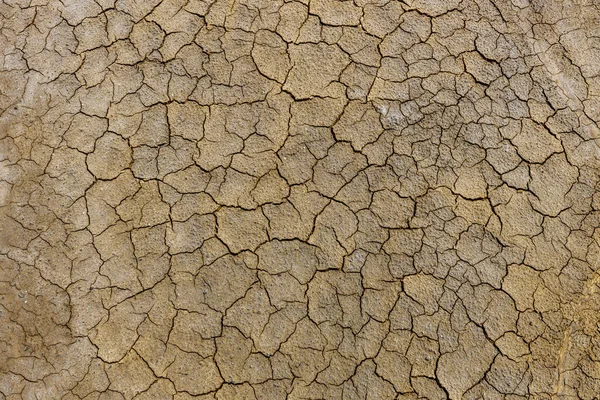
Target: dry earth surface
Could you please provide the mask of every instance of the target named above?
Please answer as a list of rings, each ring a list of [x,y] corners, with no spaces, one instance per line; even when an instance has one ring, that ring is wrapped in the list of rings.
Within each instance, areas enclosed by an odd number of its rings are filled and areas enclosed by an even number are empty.
[[[0,17],[0,399],[490,399],[599,399],[600,390],[600,148],[600,3],[589,0],[1,0]]]

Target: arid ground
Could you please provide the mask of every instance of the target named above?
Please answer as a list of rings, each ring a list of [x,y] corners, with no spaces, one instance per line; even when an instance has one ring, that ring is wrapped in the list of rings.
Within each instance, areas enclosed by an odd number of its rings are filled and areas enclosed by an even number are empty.
[[[157,399],[345,399],[599,399],[600,389],[600,1],[585,0],[0,0],[0,399],[80,400]]]

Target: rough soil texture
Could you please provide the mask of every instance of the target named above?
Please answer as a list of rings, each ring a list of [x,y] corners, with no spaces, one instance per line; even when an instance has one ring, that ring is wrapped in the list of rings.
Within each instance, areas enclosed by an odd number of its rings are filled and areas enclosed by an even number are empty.
[[[600,128],[600,4],[593,0],[2,0],[0,12],[0,399],[435,399],[599,399],[600,390]]]

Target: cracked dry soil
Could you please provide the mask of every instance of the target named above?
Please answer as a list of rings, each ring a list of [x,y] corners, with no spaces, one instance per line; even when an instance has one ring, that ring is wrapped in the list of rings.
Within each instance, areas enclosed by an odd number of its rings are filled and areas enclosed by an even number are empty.
[[[600,2],[585,0],[1,0],[0,11],[0,399],[100,400],[135,399],[598,399],[600,395],[600,128]]]

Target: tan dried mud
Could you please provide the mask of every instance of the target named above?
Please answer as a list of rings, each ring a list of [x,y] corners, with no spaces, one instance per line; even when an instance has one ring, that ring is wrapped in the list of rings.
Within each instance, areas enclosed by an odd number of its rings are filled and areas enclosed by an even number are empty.
[[[121,399],[597,399],[600,393],[600,44],[600,6],[593,0],[3,0],[0,7],[0,399],[116,400]]]

